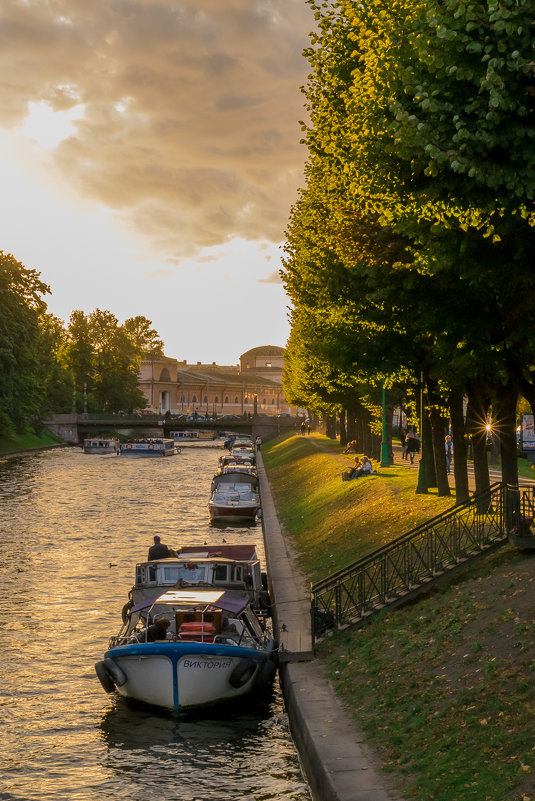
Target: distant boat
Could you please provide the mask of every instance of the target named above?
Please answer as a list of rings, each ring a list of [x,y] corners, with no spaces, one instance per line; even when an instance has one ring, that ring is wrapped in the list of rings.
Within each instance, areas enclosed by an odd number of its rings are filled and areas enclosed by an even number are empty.
[[[219,438],[218,433],[213,431],[199,430],[185,430],[183,431],[170,431],[169,434],[177,444],[188,443],[192,443],[196,444],[209,442],[212,443]]]
[[[174,440],[165,438],[143,438],[141,439],[134,439],[121,443],[120,450],[121,456],[134,457],[162,457],[175,455],[178,451]]]
[[[89,438],[83,440],[83,452],[89,454],[112,455],[118,455],[120,451],[120,444],[118,438]]]

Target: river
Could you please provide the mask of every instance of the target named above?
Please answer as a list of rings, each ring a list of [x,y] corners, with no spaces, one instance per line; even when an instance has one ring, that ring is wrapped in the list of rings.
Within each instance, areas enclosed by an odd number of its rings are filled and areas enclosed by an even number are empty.
[[[134,459],[86,455],[76,448],[64,448],[0,460],[0,701],[2,708],[0,764],[0,798],[4,801],[101,801],[105,799],[136,801],[311,801],[291,737],[278,683],[263,701],[244,700],[235,708],[221,707],[179,719],[132,706],[115,694],[105,695],[94,671],[94,663],[101,659],[110,635],[118,631],[121,610],[134,579],[135,562],[144,560],[155,533],[172,548],[187,544],[254,541],[265,566],[261,526],[214,528],[209,525],[207,505],[211,481],[220,451],[214,448],[183,448],[180,455],[164,459]]]

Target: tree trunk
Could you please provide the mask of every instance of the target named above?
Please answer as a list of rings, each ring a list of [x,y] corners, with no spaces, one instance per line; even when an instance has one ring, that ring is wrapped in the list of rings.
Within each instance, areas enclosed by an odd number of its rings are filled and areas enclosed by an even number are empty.
[[[500,386],[497,393],[496,412],[496,424],[495,429],[499,438],[501,458],[501,466],[502,482],[507,485],[518,487],[518,469],[516,439],[516,412],[518,397],[517,389],[510,382],[505,386]]]
[[[346,428],[346,410],[342,407],[340,414],[340,445],[344,448],[347,444],[348,440]]]
[[[352,405],[348,405],[347,410],[346,416],[347,430],[347,441],[350,442],[358,439],[357,427],[356,418],[356,408]]]
[[[468,390],[467,423],[467,430],[470,436],[474,470],[476,493],[488,492],[490,485],[487,457],[486,442],[487,437],[486,426],[487,413],[490,401],[480,383],[472,382]],[[481,512],[486,511],[484,500],[477,509]]]
[[[467,466],[467,444],[463,410],[463,392],[451,392],[449,399],[450,418],[452,423],[453,455],[453,462],[455,483],[456,505],[466,503],[470,497]]]
[[[449,484],[445,451],[445,434],[446,422],[437,405],[434,402],[429,413],[429,418],[432,435],[433,453],[436,481],[439,497],[447,497],[451,495]]]
[[[332,415],[328,415],[326,418],[326,436],[332,439],[336,439],[336,417]]]

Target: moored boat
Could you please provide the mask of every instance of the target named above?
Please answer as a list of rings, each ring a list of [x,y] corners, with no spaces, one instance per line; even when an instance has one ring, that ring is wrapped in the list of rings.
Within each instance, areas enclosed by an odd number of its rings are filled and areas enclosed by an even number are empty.
[[[211,521],[241,521],[254,522],[260,509],[259,481],[257,476],[241,472],[221,473],[214,476],[212,483],[212,493],[208,504]]]
[[[169,557],[136,563],[134,583],[129,593],[129,600],[122,609],[124,622],[130,609],[143,601],[152,599],[170,589],[180,588],[185,589],[213,587],[221,590],[225,589],[248,598],[254,610],[259,614],[270,615],[270,601],[266,574],[262,572],[255,544],[232,544],[228,543],[199,546],[185,546],[178,550],[176,557]]]
[[[118,438],[104,438],[94,437],[90,438],[84,439],[83,444],[83,452],[88,454],[111,455],[118,455],[120,451],[120,444]]]
[[[142,438],[138,439],[132,439],[122,443],[121,442],[120,451],[121,456],[136,457],[163,457],[175,455],[178,451],[173,439],[161,438]]]
[[[112,637],[103,660],[96,663],[95,670],[106,692],[118,691],[124,697],[178,713],[185,710],[223,702],[261,689],[272,680],[275,668],[272,660],[274,643],[270,632],[262,628],[247,599],[227,591],[209,590],[171,590],[152,601],[145,601],[132,609],[117,636]]]

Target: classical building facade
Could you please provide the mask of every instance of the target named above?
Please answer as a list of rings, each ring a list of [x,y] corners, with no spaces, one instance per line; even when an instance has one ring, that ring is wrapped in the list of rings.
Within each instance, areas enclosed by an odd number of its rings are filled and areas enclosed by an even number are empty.
[[[153,411],[178,415],[198,414],[211,417],[229,414],[240,415],[254,411],[256,406],[257,413],[277,414],[284,413],[297,414],[297,409],[286,404],[282,387],[282,371],[284,363],[284,349],[276,346],[262,346],[250,350],[243,354],[238,365],[222,366],[215,363],[203,364],[198,361],[196,365],[166,357],[146,357],[141,363],[139,385],[147,400],[147,407]]]

